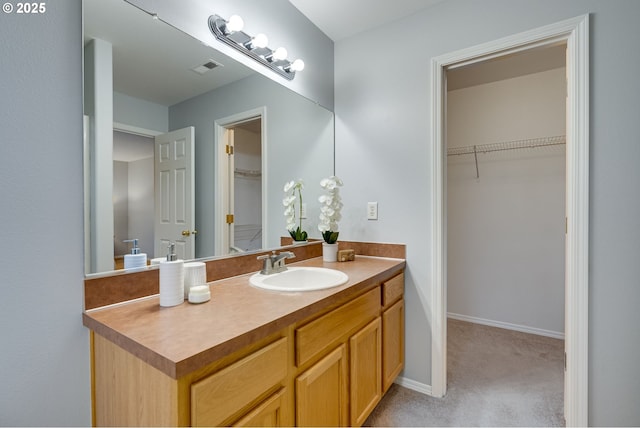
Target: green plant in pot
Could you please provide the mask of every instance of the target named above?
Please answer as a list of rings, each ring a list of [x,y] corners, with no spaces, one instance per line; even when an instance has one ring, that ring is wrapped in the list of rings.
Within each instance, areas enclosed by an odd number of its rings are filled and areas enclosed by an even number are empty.
[[[284,187],[285,196],[283,200],[283,204],[285,208],[284,214],[286,219],[286,226],[289,233],[293,240],[297,242],[306,242],[308,233],[302,229],[302,205],[303,201],[302,196],[302,190],[304,186],[302,179],[298,179],[300,180],[287,182]],[[298,223],[296,223],[296,199],[298,202]]]

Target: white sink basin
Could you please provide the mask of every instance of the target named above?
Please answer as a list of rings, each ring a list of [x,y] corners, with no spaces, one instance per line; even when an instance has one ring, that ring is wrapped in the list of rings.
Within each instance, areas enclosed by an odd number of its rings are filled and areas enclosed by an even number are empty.
[[[286,271],[279,273],[269,275],[265,275],[258,273],[250,277],[250,284],[260,288],[278,291],[309,291],[325,289],[339,286],[345,284],[349,278],[345,273],[333,269],[314,267],[289,267]]]

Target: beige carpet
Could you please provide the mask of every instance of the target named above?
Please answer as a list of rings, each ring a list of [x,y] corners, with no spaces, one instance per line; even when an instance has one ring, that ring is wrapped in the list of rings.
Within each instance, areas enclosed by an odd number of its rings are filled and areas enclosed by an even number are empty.
[[[448,391],[444,398],[433,398],[394,384],[366,421],[364,426],[564,426],[563,411],[563,365],[564,341],[550,338],[459,321],[450,319],[448,323]]]

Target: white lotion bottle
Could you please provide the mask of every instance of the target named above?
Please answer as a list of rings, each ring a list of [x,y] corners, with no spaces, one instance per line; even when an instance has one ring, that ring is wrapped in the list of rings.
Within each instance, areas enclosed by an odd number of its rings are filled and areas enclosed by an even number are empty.
[[[160,306],[165,307],[169,307],[178,305],[184,302],[184,261],[177,259],[175,252],[175,243],[170,243],[169,248],[169,252],[166,260],[161,261],[159,267],[159,280]]]
[[[147,253],[141,253],[138,244],[139,239],[135,238],[134,239],[124,240],[123,242],[127,243],[132,242],[133,244],[130,254],[126,254],[124,257],[124,269],[135,269],[142,268],[146,267],[147,263]]]

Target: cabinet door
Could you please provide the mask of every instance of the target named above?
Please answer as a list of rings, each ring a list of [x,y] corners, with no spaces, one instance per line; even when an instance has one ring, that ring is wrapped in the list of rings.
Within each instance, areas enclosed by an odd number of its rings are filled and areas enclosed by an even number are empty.
[[[379,317],[350,338],[350,370],[351,426],[361,426],[380,399],[381,395],[381,322]]]
[[[244,417],[233,425],[237,427],[278,427],[283,426],[282,421],[282,411],[285,388],[282,389],[267,399]]]
[[[403,368],[404,364],[404,301],[400,300],[388,309],[384,311],[382,316],[383,336],[383,392],[387,391]]]
[[[344,344],[337,348],[302,374],[296,380],[296,426],[348,426],[347,389],[347,373],[346,348]]]
[[[261,401],[261,397],[267,397],[271,391],[276,391],[287,375],[287,338],[283,338],[247,356],[225,368],[192,384],[191,389],[191,426],[215,426],[226,425],[230,420],[234,420],[245,413],[248,408]]]

